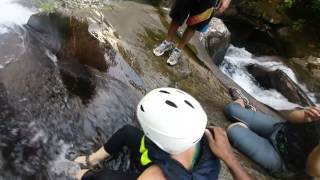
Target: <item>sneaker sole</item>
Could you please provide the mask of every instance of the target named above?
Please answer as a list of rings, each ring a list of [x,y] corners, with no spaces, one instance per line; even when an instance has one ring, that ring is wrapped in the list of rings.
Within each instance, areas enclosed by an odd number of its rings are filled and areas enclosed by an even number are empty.
[[[158,57],[163,55],[164,53],[165,52],[161,53],[156,53],[154,49],[153,52],[153,54]]]

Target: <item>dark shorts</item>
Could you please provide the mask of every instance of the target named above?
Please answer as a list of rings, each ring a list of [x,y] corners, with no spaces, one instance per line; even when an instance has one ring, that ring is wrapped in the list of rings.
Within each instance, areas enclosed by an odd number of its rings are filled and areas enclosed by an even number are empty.
[[[85,174],[82,178],[81,180],[135,180],[137,179],[139,175],[137,174],[132,174],[125,172],[113,170],[107,169],[103,169],[103,170],[95,172],[96,171],[91,170],[86,173]]]
[[[209,22],[214,15],[214,10],[215,8],[218,4],[219,0],[176,0],[172,8],[170,14],[170,16],[180,27],[186,20],[186,24],[190,27],[194,27],[197,31],[205,32],[207,30]]]
[[[131,163],[133,163],[138,169],[141,172],[149,166],[142,166],[140,163],[140,152],[139,152],[141,140],[144,134],[141,130],[135,127],[129,125],[125,125],[112,135],[111,137],[104,146],[105,151],[112,155],[116,154],[122,151],[123,147],[127,147],[130,152]],[[135,174],[119,171],[108,169],[104,169],[100,171],[95,171],[91,170],[84,174],[81,180],[106,180],[104,179],[113,180],[133,180],[137,178],[140,174]]]

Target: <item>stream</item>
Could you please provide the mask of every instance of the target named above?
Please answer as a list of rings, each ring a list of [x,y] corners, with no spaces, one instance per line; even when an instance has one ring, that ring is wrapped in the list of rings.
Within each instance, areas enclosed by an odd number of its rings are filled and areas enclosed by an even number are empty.
[[[239,85],[251,95],[261,102],[262,102],[274,108],[279,110],[284,109],[290,109],[300,107],[300,105],[290,102],[280,93],[274,89],[266,89],[260,86],[251,74],[247,71],[246,66],[253,64],[257,64],[270,70],[274,70],[279,69],[286,73],[298,86],[304,90],[308,96],[314,103],[318,103],[315,97],[315,94],[309,91],[303,83],[298,81],[296,76],[292,70],[283,63],[280,57],[270,56],[265,56],[257,57],[247,51],[243,48],[239,48],[231,45],[228,49],[225,58],[223,62],[220,66],[220,70],[231,78]]]

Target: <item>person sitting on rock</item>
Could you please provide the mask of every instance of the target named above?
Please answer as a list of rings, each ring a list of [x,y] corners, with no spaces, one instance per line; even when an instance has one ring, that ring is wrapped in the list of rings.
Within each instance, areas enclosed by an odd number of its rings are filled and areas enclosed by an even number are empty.
[[[251,179],[243,170],[235,158],[225,132],[222,128],[216,127],[210,127],[206,130],[207,122],[207,117],[205,112],[198,101],[186,93],[180,90],[172,88],[159,88],[148,93],[139,103],[137,107],[137,118],[143,130],[127,125],[121,128],[114,134],[111,137],[106,144],[97,151],[88,156],[79,156],[74,161],[85,166],[94,166],[104,159],[111,155],[121,152],[123,147],[126,146],[130,152],[131,163],[134,163],[141,172],[137,174],[131,174],[105,169],[99,172],[95,172],[88,169],[82,169],[77,175],[77,179],[87,180],[118,179],[137,179],[141,180],[148,179],[155,179],[159,180],[164,179],[174,180],[178,179],[213,180],[218,178],[220,167],[219,158],[224,161],[231,170],[233,176],[237,179]]]
[[[170,56],[167,60],[167,64],[172,65],[172,66],[178,63],[178,59],[180,58],[181,52],[184,47],[192,37],[195,31],[205,32],[208,28],[208,25],[215,12],[214,12],[217,8],[217,13],[222,13],[229,5],[231,0],[176,0],[174,4],[170,13],[170,16],[172,19],[170,26],[164,41],[152,51],[157,56],[163,55],[165,51],[173,50]],[[175,34],[179,27],[182,26],[186,19],[187,19],[186,23],[187,27],[177,47],[174,48],[174,44],[172,41]]]
[[[248,99],[244,96],[240,90],[236,88],[230,88],[229,91],[234,102],[226,105],[224,109],[227,117],[231,120],[237,122],[232,124],[228,127],[227,132],[230,141],[233,146],[267,170],[268,172],[278,174],[296,175],[301,175],[305,176],[305,173],[314,177],[320,177],[320,107],[307,107],[303,109],[287,110],[279,112],[286,121],[281,119],[248,109],[245,107],[253,107],[249,103]]]

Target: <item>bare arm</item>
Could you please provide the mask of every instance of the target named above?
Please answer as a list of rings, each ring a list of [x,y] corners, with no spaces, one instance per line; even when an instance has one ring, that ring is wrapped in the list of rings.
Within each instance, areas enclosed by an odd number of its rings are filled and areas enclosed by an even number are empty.
[[[303,109],[290,110],[286,110],[280,111],[279,112],[283,118],[292,123],[306,123],[316,121],[320,121],[320,108],[318,107],[307,107]]]
[[[231,1],[232,0],[221,0],[220,4],[219,4],[217,12],[220,14],[221,14],[228,8]]]
[[[308,157],[306,166],[306,170],[307,174],[313,177],[320,178],[320,145],[319,143],[310,154]]]
[[[208,130],[207,129],[205,133],[208,139],[210,148],[215,155],[222,160],[223,160],[230,170],[232,175],[235,180],[251,180],[251,178],[243,169],[235,157],[225,131],[221,128],[217,127],[209,127],[210,131]]]
[[[152,179],[159,180],[166,180],[166,179],[161,170],[159,166],[155,165],[152,165],[142,172],[142,173],[138,178],[137,180],[148,180]]]

